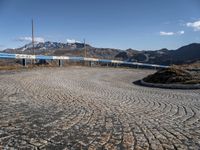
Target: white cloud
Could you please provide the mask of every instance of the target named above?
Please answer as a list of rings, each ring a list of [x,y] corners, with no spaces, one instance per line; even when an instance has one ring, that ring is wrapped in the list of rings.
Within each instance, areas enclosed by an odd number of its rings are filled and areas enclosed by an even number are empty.
[[[76,39],[67,39],[67,43],[82,43],[79,41],[74,40]]]
[[[178,31],[177,34],[181,35],[185,33],[183,30],[182,31]]]
[[[188,27],[192,27],[194,30],[195,31],[200,31],[200,20],[198,21],[193,22],[189,22],[185,25]]]
[[[20,37],[16,40],[18,41],[23,42],[31,42],[32,41],[32,37]],[[41,37],[35,37],[34,40],[36,42],[45,42],[45,39]]]
[[[162,36],[166,36],[179,35],[183,35],[185,33],[182,29],[182,31],[174,32],[170,32],[160,31],[160,35]]]
[[[168,36],[176,34],[173,32],[168,32],[160,31],[160,35],[163,36]]]

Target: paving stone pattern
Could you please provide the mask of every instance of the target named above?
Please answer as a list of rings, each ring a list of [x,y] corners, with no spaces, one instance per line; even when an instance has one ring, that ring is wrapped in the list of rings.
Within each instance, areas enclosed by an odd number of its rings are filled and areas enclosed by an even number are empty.
[[[104,149],[111,150],[121,150],[125,149],[130,150],[134,149],[139,150],[143,149],[150,150],[178,149],[179,150],[189,149],[194,150],[200,149],[200,90],[173,90],[145,87],[135,85],[131,83],[153,72],[149,70],[143,70],[112,68],[66,67],[68,68],[43,68],[13,73],[0,73],[0,149],[56,149],[75,150],[79,149],[100,150]]]

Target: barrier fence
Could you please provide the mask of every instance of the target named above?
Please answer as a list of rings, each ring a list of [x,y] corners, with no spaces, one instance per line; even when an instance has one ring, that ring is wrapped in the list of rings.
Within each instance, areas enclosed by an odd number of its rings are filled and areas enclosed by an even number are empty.
[[[162,65],[150,64],[145,63],[131,62],[115,60],[99,59],[95,58],[79,57],[60,56],[53,56],[37,55],[18,54],[2,53],[0,53],[0,59],[22,59],[26,64],[26,59],[44,60],[59,60],[59,65],[61,66],[62,63],[60,62],[63,60],[71,60],[80,61],[93,62],[108,63],[117,64],[129,65],[142,66],[146,67],[163,68],[168,68],[169,66]]]

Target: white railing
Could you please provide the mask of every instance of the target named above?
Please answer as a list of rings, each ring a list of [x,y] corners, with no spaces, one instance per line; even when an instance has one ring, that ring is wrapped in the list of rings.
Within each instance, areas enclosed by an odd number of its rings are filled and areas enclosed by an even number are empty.
[[[121,64],[130,65],[145,66],[149,67],[166,68],[170,66],[159,65],[153,64],[141,63],[135,62],[131,62],[115,60],[99,59],[95,58],[79,57],[60,56],[53,56],[39,55],[35,55],[19,54],[2,53],[0,53],[0,59],[28,59],[45,60],[72,60],[81,61],[98,62],[106,63]]]

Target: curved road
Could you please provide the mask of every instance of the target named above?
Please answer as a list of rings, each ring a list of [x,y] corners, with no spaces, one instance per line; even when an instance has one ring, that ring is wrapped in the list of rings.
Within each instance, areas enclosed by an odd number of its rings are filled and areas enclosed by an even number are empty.
[[[0,73],[0,149],[67,149],[88,149],[92,150],[97,149],[111,149],[115,150],[124,149],[156,149],[160,150],[165,149],[200,149],[200,90],[172,90],[144,87],[132,84],[133,81],[140,79],[153,72],[148,70],[141,70],[112,68],[67,67],[69,68],[43,68],[12,73]]]

